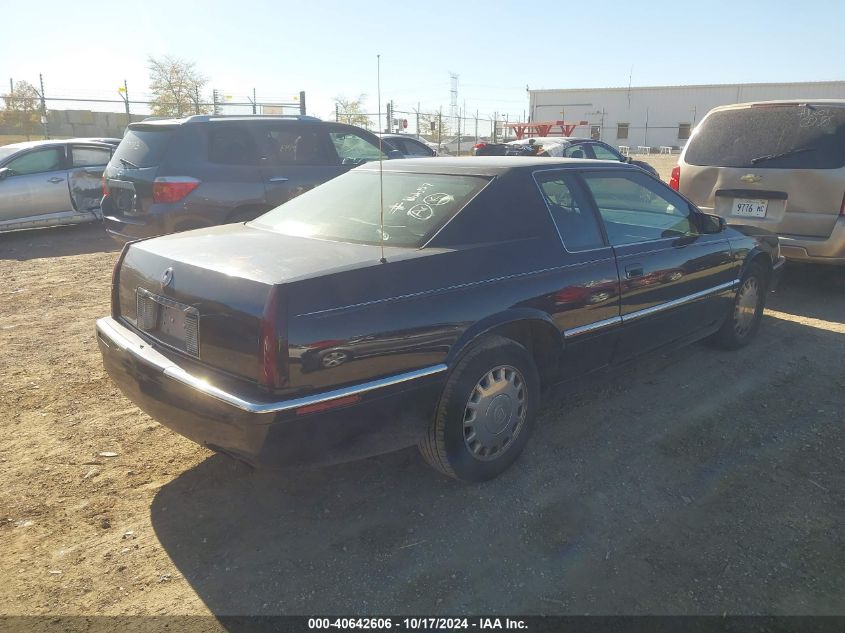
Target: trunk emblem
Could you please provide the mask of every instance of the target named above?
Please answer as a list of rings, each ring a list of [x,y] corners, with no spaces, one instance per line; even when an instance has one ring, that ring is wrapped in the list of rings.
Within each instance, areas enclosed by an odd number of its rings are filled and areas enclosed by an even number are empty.
[[[168,268],[164,270],[160,279],[160,285],[162,289],[166,288],[172,283],[173,279],[173,271],[172,267],[168,267]]]
[[[746,183],[756,183],[762,180],[762,177],[754,174],[746,174],[741,177],[740,180]]]

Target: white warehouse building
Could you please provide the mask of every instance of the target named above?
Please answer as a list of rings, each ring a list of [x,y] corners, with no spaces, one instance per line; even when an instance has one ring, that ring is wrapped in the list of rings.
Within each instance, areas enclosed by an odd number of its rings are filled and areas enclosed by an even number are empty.
[[[670,147],[676,150],[684,145],[694,127],[709,110],[716,106],[744,102],[783,99],[797,99],[845,98],[845,81],[822,82],[733,84],[608,88],[592,89],[555,89],[529,90],[530,122],[564,121],[578,124],[571,136],[589,136],[616,146],[628,146],[633,153],[646,146],[655,149]],[[550,131],[550,135],[561,135],[559,126]]]

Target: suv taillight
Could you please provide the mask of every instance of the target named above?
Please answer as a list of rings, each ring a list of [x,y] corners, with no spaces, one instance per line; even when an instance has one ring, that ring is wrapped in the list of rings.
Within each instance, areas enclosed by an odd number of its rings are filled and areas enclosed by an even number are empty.
[[[680,167],[681,166],[677,165],[672,169],[669,184],[670,188],[675,190],[679,190],[680,176]]]
[[[479,149],[484,147],[488,144],[481,142],[476,144],[473,147],[473,149]]]
[[[153,182],[153,199],[154,203],[170,203],[180,201],[199,186],[200,181],[194,178],[188,177],[158,177]]]
[[[101,176],[102,194],[103,196],[107,196],[109,193],[108,187],[105,175]]]

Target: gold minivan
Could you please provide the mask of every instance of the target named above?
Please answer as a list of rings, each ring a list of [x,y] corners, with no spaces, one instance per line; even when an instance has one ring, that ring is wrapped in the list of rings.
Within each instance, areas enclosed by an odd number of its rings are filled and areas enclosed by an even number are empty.
[[[779,235],[782,254],[790,260],[845,265],[845,100],[800,100],[796,101],[772,101],[721,106],[710,111],[696,128],[681,154],[671,176],[670,186],[678,190],[705,212],[722,216],[730,223],[741,223],[766,229]]]

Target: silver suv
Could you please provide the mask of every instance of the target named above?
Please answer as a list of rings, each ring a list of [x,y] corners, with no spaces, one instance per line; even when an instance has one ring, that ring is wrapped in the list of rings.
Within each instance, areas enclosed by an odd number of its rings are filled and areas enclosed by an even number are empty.
[[[696,129],[681,155],[672,175],[670,186],[678,190],[705,212],[724,216],[729,222],[757,226],[779,234],[782,254],[790,260],[845,265],[845,100],[814,100],[810,101],[773,101],[722,106],[711,110]]]

